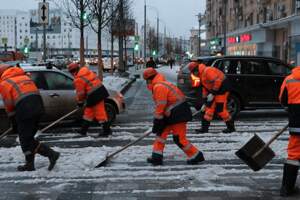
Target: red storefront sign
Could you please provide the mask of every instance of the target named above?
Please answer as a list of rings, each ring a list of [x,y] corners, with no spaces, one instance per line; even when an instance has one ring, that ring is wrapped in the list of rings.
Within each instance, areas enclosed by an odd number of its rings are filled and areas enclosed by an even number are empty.
[[[241,43],[248,42],[252,40],[252,35],[250,34],[242,34],[242,35],[234,37],[230,37],[227,39],[229,44]]]

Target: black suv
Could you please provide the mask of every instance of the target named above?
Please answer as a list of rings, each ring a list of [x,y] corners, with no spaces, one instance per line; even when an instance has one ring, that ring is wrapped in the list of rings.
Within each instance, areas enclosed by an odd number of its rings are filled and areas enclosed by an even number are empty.
[[[281,106],[278,99],[281,84],[285,77],[290,73],[291,67],[279,59],[267,57],[247,56],[225,56],[223,57],[202,57],[197,59],[197,62],[207,64],[205,65],[215,67],[221,70],[225,73],[231,84],[231,94],[228,101],[228,108],[232,115],[236,116],[241,110],[263,108],[277,108]],[[191,88],[190,73],[187,66],[184,66],[178,74],[177,86],[185,93],[190,104],[198,110],[201,105],[201,88]]]

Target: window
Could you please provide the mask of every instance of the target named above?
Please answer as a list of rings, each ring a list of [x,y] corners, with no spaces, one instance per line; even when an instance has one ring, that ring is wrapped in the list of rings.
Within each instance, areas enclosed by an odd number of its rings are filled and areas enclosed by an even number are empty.
[[[226,74],[240,74],[241,72],[242,62],[239,60],[220,60],[216,62],[215,66]]]
[[[47,83],[46,83],[44,78],[40,72],[30,72],[30,76],[31,78],[35,83],[39,90],[40,89],[47,90]]]
[[[54,72],[45,72],[44,75],[45,76],[49,91],[50,90],[72,90],[74,89],[73,84],[73,80],[68,77],[62,74]]]
[[[255,60],[250,61],[252,60],[248,61],[247,60],[245,67],[243,69],[243,74],[250,74],[265,75],[269,75],[270,73],[268,66],[263,62],[265,61]]]
[[[286,75],[290,73],[290,69],[286,68],[288,67],[280,63],[272,62],[268,62],[269,69],[271,73],[271,74],[276,75]]]

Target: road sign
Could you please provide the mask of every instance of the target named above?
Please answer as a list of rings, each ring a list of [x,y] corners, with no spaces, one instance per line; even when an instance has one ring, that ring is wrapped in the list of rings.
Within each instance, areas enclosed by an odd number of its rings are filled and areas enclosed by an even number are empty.
[[[8,40],[8,38],[6,37],[2,37],[2,44],[7,44]]]
[[[39,23],[42,24],[48,24],[49,20],[49,3],[45,2],[40,2],[38,8]]]
[[[24,39],[25,46],[26,45],[28,45],[29,41],[30,41],[28,37],[26,36]]]

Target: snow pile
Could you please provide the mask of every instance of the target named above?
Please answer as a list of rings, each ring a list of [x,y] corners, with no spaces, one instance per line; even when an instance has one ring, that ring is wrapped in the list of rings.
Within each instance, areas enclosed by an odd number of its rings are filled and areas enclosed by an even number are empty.
[[[103,82],[105,86],[109,89],[114,90],[121,91],[130,81],[129,79],[116,76],[106,76],[105,78],[104,76]]]

